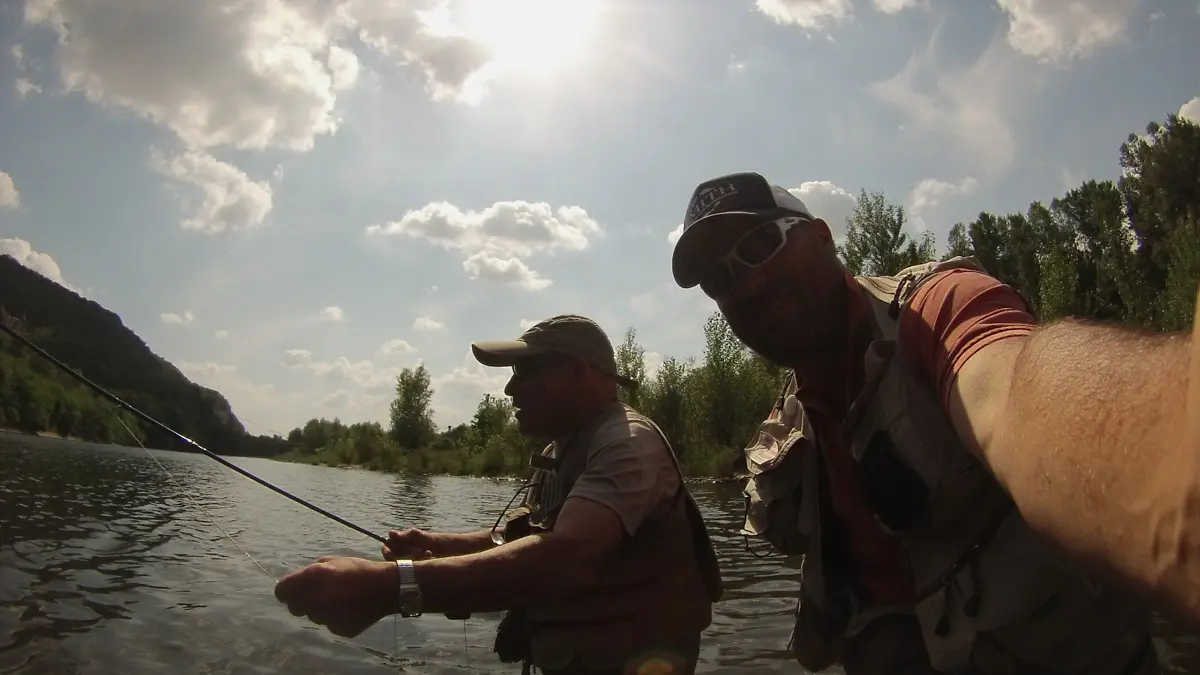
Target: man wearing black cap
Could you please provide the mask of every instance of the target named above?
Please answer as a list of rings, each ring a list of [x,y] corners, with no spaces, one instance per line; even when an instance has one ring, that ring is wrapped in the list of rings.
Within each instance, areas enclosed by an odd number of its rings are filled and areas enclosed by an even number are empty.
[[[1144,675],[1157,671],[1148,608],[1082,573],[1079,560],[1109,574],[1141,566],[1140,583],[1160,583],[1147,532],[1179,518],[1174,510],[1191,495],[1178,480],[1164,501],[1149,481],[1134,489],[1127,502],[1104,496],[1127,469],[1105,461],[1148,445],[1136,434],[1114,442],[1111,419],[1126,412],[1122,404],[1082,425],[1075,413],[1052,415],[1090,372],[1082,352],[1053,352],[1043,335],[1070,335],[1075,326],[1039,328],[1016,292],[987,274],[974,259],[959,257],[912,267],[887,277],[855,277],[840,263],[829,227],[790,192],[751,172],[708,180],[695,189],[671,260],[674,279],[683,289],[698,286],[713,300],[741,341],[762,356],[790,369],[777,403],[744,453],[750,477],[743,535],[762,537],[784,554],[804,556],[804,572],[791,649],[807,671],[818,671],[840,662],[848,675],[1056,673],[1060,675]],[[1144,546],[1136,553],[1114,542],[1106,529],[1088,525],[1099,517]],[[1089,404],[1077,399],[1080,410],[1095,410],[1095,396],[1107,388],[1094,379]],[[1020,368],[1017,357],[1043,360],[1043,368]],[[1054,391],[1045,382],[1046,372],[1058,372]],[[1131,348],[1125,360],[1142,359]]]
[[[524,503],[508,516],[506,527],[465,534],[413,531],[391,531],[383,556],[393,563],[349,558],[327,558],[280,579],[275,595],[296,615],[305,615],[339,635],[355,635],[390,613],[415,616],[425,611],[460,615],[508,609],[494,645],[501,660],[536,666],[544,673],[694,673],[701,634],[711,621],[711,605],[721,597],[720,571],[702,517],[685,486],[670,445],[654,423],[617,399],[617,385],[637,386],[617,371],[612,342],[594,321],[575,315],[560,315],[539,322],[515,340],[473,343],[472,352],[484,366],[513,368],[505,391],[512,399],[521,433],[552,442],[530,461],[535,470]]]

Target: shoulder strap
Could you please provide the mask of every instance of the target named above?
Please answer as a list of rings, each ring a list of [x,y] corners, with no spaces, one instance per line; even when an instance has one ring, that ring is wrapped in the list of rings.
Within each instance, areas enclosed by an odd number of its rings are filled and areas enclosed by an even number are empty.
[[[954,269],[968,269],[988,274],[987,270],[972,256],[957,256],[939,261],[932,261],[908,267],[891,276],[859,276],[854,279],[866,296],[874,315],[876,325],[884,339],[894,339],[900,310],[912,297],[920,286],[937,274]]]
[[[693,536],[693,546],[711,602],[718,602],[723,595],[723,581],[718,560],[702,515],[697,504],[687,488],[683,473],[667,436],[655,422],[644,415],[629,408],[631,415],[647,424],[657,432],[672,460],[680,480],[680,487],[685,499],[685,508]]]

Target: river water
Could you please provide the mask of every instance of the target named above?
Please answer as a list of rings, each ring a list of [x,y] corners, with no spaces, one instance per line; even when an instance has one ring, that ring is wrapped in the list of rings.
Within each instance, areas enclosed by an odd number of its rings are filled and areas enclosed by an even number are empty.
[[[300,506],[201,455],[125,448],[0,433],[0,674],[272,673],[348,675],[386,673],[520,673],[519,666],[498,663],[491,649],[498,614],[476,615],[464,623],[437,616],[382,621],[355,639],[343,639],[290,614],[273,597],[273,579],[329,553],[379,558],[379,543]],[[691,488],[707,519],[725,574],[726,592],[702,645],[700,673],[803,672],[786,650],[800,572],[777,556],[755,557],[736,534],[743,513],[739,484],[693,484]],[[230,458],[232,462],[375,533],[406,526],[455,531],[489,527],[521,483],[503,479],[403,476],[301,465],[250,458]],[[1158,648],[1169,673],[1200,673],[1200,648],[1195,639],[1164,626]]]

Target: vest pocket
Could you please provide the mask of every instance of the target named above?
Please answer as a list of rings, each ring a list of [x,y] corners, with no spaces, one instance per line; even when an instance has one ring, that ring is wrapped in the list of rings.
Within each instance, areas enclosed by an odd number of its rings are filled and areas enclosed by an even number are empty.
[[[529,657],[530,651],[530,636],[523,610],[508,610],[504,615],[498,626],[493,649],[502,663],[514,663],[522,661]]]
[[[915,606],[922,624],[934,667],[949,667],[969,659],[979,673],[1026,673],[1039,664],[1053,663],[1062,655],[1046,647],[1061,637],[1063,626],[1078,626],[1086,620],[1084,614],[1064,615],[1063,598],[1072,595],[1073,573],[1025,524],[1017,511],[1011,506],[998,512],[1003,517],[989,534],[986,530],[978,551],[973,551],[948,570],[941,582],[921,593]],[[910,549],[920,562],[921,551]]]
[[[930,493],[919,475],[900,458],[891,435],[884,429],[873,431],[858,461],[858,469],[864,497],[879,523],[894,533],[902,532],[914,526],[929,505]]]
[[[747,466],[752,475],[743,489],[745,504],[745,521],[740,533],[747,537],[764,537],[776,550],[785,555],[797,555],[807,552],[809,541],[800,527],[800,512],[804,494],[803,486],[802,453],[813,451],[810,431],[806,434],[804,429],[791,429],[777,422],[769,420],[762,424],[755,442],[745,449]]]

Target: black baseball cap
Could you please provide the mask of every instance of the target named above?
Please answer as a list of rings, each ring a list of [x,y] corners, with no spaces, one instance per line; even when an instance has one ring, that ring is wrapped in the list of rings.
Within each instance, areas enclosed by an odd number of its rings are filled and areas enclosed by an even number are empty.
[[[805,204],[784,188],[769,183],[761,174],[744,171],[707,180],[696,187],[688,204],[682,227],[682,233],[673,250],[672,271],[675,282],[681,287],[690,288],[699,284],[702,271],[712,262],[714,256],[723,254],[744,234],[758,224],[781,217],[794,216],[815,219]]]

